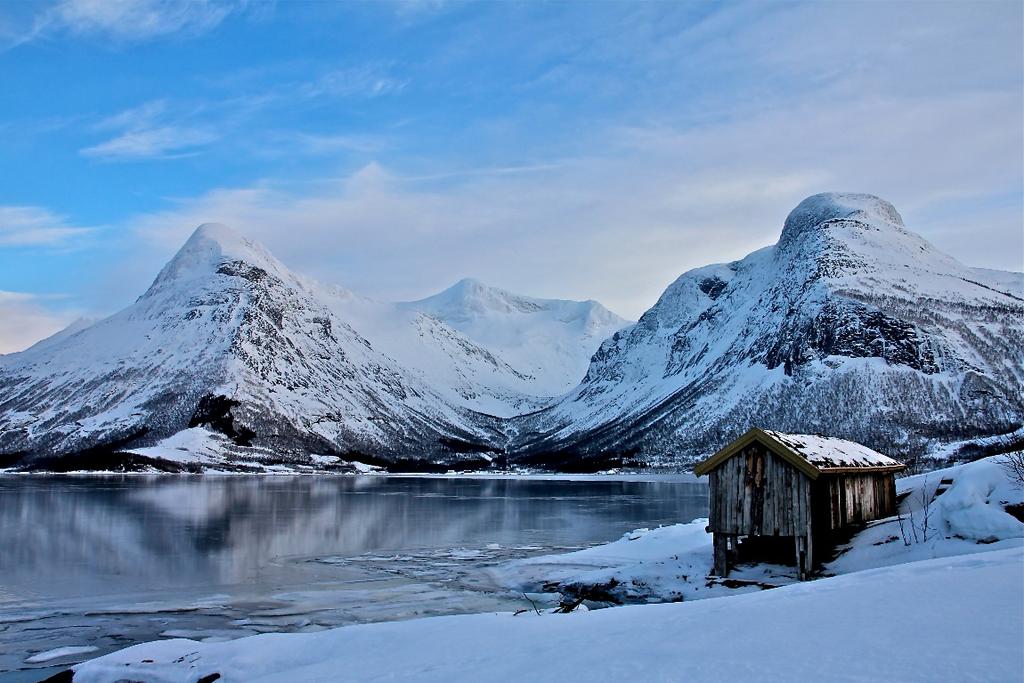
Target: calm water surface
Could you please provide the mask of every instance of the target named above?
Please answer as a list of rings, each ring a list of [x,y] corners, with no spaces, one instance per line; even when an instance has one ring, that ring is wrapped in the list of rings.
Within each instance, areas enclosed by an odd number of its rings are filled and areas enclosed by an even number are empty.
[[[164,637],[226,639],[270,631],[313,631],[345,624],[440,614],[508,610],[524,607],[523,598],[495,581],[488,568],[514,558],[580,548],[612,540],[635,528],[689,521],[707,514],[706,485],[676,478],[650,481],[430,478],[411,477],[163,476],[0,476],[0,681],[35,681],[78,661],[138,642]],[[63,646],[93,646],[96,652],[34,664],[24,662],[29,656]]]

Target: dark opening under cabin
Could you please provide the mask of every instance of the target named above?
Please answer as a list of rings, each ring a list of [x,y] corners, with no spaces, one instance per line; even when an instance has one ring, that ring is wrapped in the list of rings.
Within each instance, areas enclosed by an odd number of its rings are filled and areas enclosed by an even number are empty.
[[[824,560],[841,531],[896,514],[895,474],[905,468],[904,464],[855,442],[825,436],[793,434],[764,430],[755,427],[694,468],[695,475],[709,475],[710,500],[709,529],[713,534],[715,575],[725,577],[736,559],[796,564],[801,580],[807,577],[817,561]]]

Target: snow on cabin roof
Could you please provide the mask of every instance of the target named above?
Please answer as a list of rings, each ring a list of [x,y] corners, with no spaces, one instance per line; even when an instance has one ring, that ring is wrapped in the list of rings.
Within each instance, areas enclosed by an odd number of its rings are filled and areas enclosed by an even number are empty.
[[[860,471],[895,472],[906,468],[902,463],[858,443],[842,439],[817,435],[794,434],[765,430],[754,427],[710,457],[695,466],[693,472],[699,476],[709,473],[730,458],[739,453],[753,441],[759,441],[810,478],[815,479],[824,472]]]
[[[794,434],[765,430],[765,433],[785,445],[820,470],[855,468],[874,468],[903,467],[902,463],[858,443],[842,439],[817,435]]]

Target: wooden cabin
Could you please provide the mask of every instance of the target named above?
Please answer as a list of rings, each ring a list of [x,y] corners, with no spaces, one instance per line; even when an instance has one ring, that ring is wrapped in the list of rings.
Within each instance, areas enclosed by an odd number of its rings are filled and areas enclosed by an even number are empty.
[[[710,493],[709,531],[713,533],[715,575],[727,577],[730,565],[738,555],[750,560],[795,561],[801,580],[813,570],[816,557],[824,558],[840,532],[896,513],[895,473],[904,469],[906,465],[855,442],[823,436],[792,434],[764,430],[754,427],[694,468],[695,475],[709,475]]]

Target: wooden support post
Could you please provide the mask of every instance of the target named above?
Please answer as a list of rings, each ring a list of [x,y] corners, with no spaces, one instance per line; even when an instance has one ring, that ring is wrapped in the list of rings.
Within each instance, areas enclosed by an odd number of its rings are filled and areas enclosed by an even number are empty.
[[[795,542],[796,564],[798,573],[798,577],[801,581],[807,579],[806,562],[807,555],[806,550],[806,536],[795,536]]]
[[[806,499],[807,515],[806,519],[805,556],[804,578],[808,578],[814,568],[812,538],[813,540],[813,516],[813,504],[812,489],[809,485],[805,490]]]
[[[728,536],[716,531],[713,535],[714,559],[714,575],[725,578],[728,574],[728,551],[727,547],[728,541]]]
[[[810,537],[808,535],[803,537],[803,574],[802,579],[806,580],[810,578],[811,569],[810,558]]]
[[[813,559],[812,536],[809,529],[805,542],[805,578],[809,578],[814,568]]]

